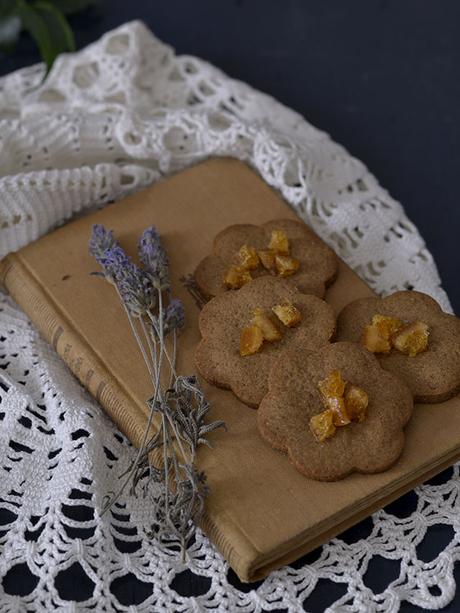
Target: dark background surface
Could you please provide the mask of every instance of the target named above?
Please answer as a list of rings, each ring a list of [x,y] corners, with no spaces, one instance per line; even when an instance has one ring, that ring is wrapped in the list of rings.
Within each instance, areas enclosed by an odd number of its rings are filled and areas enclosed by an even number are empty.
[[[218,66],[231,76],[248,82],[303,114],[311,123],[328,132],[354,155],[363,161],[397,200],[401,201],[410,217],[418,227],[438,265],[443,283],[456,312],[460,313],[458,234],[460,230],[460,211],[456,189],[460,168],[460,151],[458,145],[460,134],[460,3],[456,0],[437,2],[430,0],[314,0],[219,0],[167,0],[153,2],[148,0],[106,0],[97,11],[93,9],[71,19],[79,48],[95,40],[104,32],[132,19],[142,19],[159,38],[175,47],[178,53],[198,55]],[[399,575],[399,563],[375,557],[365,577],[366,584],[378,594]],[[0,56],[0,74],[37,62],[39,58],[32,41],[23,36],[14,56]],[[339,584],[321,581],[313,596],[305,602],[305,609],[321,612],[347,590]],[[420,544],[419,557],[428,562],[444,548],[453,536],[450,527],[437,526]],[[207,589],[199,579],[185,573],[175,581],[174,586],[183,596],[202,593]],[[416,495],[410,493],[389,507],[389,511],[402,517],[415,510]],[[367,520],[346,533],[343,537],[349,542],[367,536],[372,520]],[[136,603],[135,586],[128,581],[118,586],[121,602],[128,603],[132,594]],[[61,587],[68,598],[75,597],[75,584],[70,580]],[[229,579],[243,592],[256,586],[242,586],[231,573]],[[460,611],[460,596],[444,610]],[[439,483],[450,475],[449,470],[434,480]],[[416,607],[404,604],[403,611],[419,611]],[[315,560],[315,552],[302,561]]]

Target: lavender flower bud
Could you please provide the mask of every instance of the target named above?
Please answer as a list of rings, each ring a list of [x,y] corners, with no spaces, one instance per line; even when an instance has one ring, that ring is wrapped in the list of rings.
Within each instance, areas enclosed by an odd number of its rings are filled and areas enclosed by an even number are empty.
[[[165,316],[165,321],[164,325],[167,333],[175,329],[179,330],[184,326],[185,320],[185,312],[184,307],[182,303],[179,299],[172,299],[169,303],[166,309]]]
[[[185,320],[185,311],[182,302],[177,299],[173,299],[169,302],[168,306],[163,308],[161,313],[153,317],[154,321],[151,332],[155,338],[158,338],[160,334],[160,323],[162,323],[163,329],[162,328],[163,337],[166,337],[172,330],[178,330],[184,326]]]
[[[151,275],[153,285],[160,290],[168,289],[170,287],[169,274],[169,260],[161,242],[160,235],[153,225],[144,231],[139,241],[138,248],[139,256],[147,272]]]
[[[92,230],[92,235],[89,244],[89,251],[99,263],[108,249],[118,246],[118,241],[115,240],[112,230],[107,230],[102,224],[94,224]]]
[[[147,309],[151,308],[154,303],[154,297],[153,290],[150,279],[146,273],[132,262],[121,247],[117,245],[105,251],[99,261],[105,273],[116,285],[124,303],[132,315],[139,316],[145,313]]]

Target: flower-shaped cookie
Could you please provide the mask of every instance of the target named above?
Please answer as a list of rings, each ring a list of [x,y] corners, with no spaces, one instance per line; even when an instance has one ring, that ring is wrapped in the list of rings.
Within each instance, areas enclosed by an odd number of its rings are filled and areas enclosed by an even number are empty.
[[[211,298],[228,290],[223,281],[230,267],[238,263],[238,252],[245,244],[259,252],[268,250],[273,231],[279,230],[285,233],[289,242],[289,253],[300,265],[296,271],[286,279],[302,293],[318,295],[320,297],[324,296],[326,286],[332,283],[336,276],[338,263],[334,252],[317,236],[304,223],[293,220],[274,220],[259,226],[248,224],[232,225],[221,232],[214,238],[213,253],[202,260],[195,271],[195,280],[204,297]],[[255,269],[249,271],[252,278],[270,275],[270,271],[261,264]]]
[[[411,392],[401,380],[381,368],[377,359],[365,349],[354,343],[333,343],[307,353],[287,352],[270,374],[268,393],[260,405],[257,417],[259,430],[263,438],[274,448],[286,452],[296,468],[308,478],[327,481],[338,480],[353,472],[372,473],[383,471],[396,461],[402,451],[404,443],[404,427],[412,414],[413,404]],[[363,421],[350,423],[337,429],[334,435],[320,444],[310,429],[310,419],[324,410],[318,384],[336,370],[340,371],[343,379],[365,391],[368,397],[367,415]]]
[[[238,291],[221,294],[206,304],[200,314],[199,323],[202,339],[197,348],[195,359],[198,370],[206,380],[220,387],[229,388],[245,403],[253,407],[257,407],[266,393],[270,369],[286,349],[298,349],[300,356],[308,349],[316,348],[329,341],[335,330],[335,318],[332,308],[316,296],[301,294],[285,280],[266,276],[256,279]],[[263,310],[268,313],[278,305],[293,305],[300,314],[300,321],[293,327],[284,326],[281,322],[276,323],[281,337],[273,342],[265,342],[258,352],[249,355],[241,356],[241,333],[248,325],[255,310]]]
[[[365,328],[370,325],[375,314],[399,319],[405,323],[421,322],[427,328],[428,340],[426,348],[416,355],[408,355],[394,347],[386,353],[375,353],[382,367],[403,379],[412,391],[415,401],[430,403],[441,402],[455,396],[460,390],[460,320],[454,316],[443,312],[437,302],[427,295],[416,291],[399,291],[385,298],[369,298],[356,300],[349,304],[341,311],[338,320],[337,340],[344,341],[362,342]]]

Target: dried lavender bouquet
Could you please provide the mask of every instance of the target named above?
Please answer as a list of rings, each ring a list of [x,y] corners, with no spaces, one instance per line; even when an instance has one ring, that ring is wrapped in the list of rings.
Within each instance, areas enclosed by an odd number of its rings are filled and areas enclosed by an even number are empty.
[[[127,317],[152,381],[153,395],[147,402],[149,417],[137,455],[127,471],[119,477],[123,480],[118,492],[108,495],[103,513],[109,509],[129,485],[131,494],[137,494],[137,486],[141,487],[143,495],[152,494],[153,506],[151,536],[157,538],[163,543],[179,543],[183,556],[203,510],[205,498],[208,492],[205,474],[195,467],[196,448],[201,444],[209,444],[205,436],[217,428],[226,426],[221,420],[205,424],[205,417],[210,408],[195,376],[179,376],[175,370],[178,347],[178,333],[184,324],[184,308],[181,301],[171,297],[168,258],[158,233],[153,226],[144,231],[138,243],[138,252],[142,267],[137,266],[126,254],[110,230],[96,223],[88,248],[104,271],[95,273],[113,284],[124,307]],[[155,419],[155,435],[150,434]],[[160,460],[151,463],[152,454]]]

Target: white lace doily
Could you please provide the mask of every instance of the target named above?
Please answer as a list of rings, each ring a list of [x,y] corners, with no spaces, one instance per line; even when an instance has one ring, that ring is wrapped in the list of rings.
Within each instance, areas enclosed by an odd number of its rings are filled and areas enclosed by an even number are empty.
[[[229,78],[210,65],[194,57],[178,56],[136,21],[109,33],[81,52],[60,57],[44,85],[42,65],[18,71],[0,80],[0,256],[22,247],[80,211],[118,199],[174,171],[211,156],[234,156],[251,164],[335,250],[379,292],[414,287],[433,295],[446,309],[450,309],[431,256],[419,234],[402,209],[357,160],[298,115],[267,96]],[[343,585],[343,596],[329,609],[335,611],[396,611],[403,600],[431,609],[446,605],[454,595],[453,565],[460,553],[454,534],[435,559],[425,562],[420,552],[426,532],[443,523],[457,529],[456,495],[460,484],[457,467],[449,482],[417,488],[412,512],[403,518],[382,510],[373,516],[367,535],[354,543],[334,538],[310,565],[294,565],[275,572],[251,592],[232,580],[226,563],[201,533],[192,547],[188,566],[162,552],[143,536],[149,511],[140,500],[124,499],[110,515],[99,517],[103,495],[116,488],[117,477],[132,457],[132,448],[7,296],[0,295],[0,503],[6,523],[0,526],[0,611],[70,609],[63,589],[66,573],[79,573],[80,611],[129,609],[122,593],[123,577],[132,574],[139,585],[137,611],[237,610],[247,612],[277,609],[302,610],[302,604],[326,579]],[[380,558],[399,562],[399,575],[378,595],[367,584],[366,570]],[[178,574],[185,580],[189,572],[202,576],[201,594],[192,597],[176,591]],[[27,596],[19,596],[17,577],[27,572],[34,588]]]

